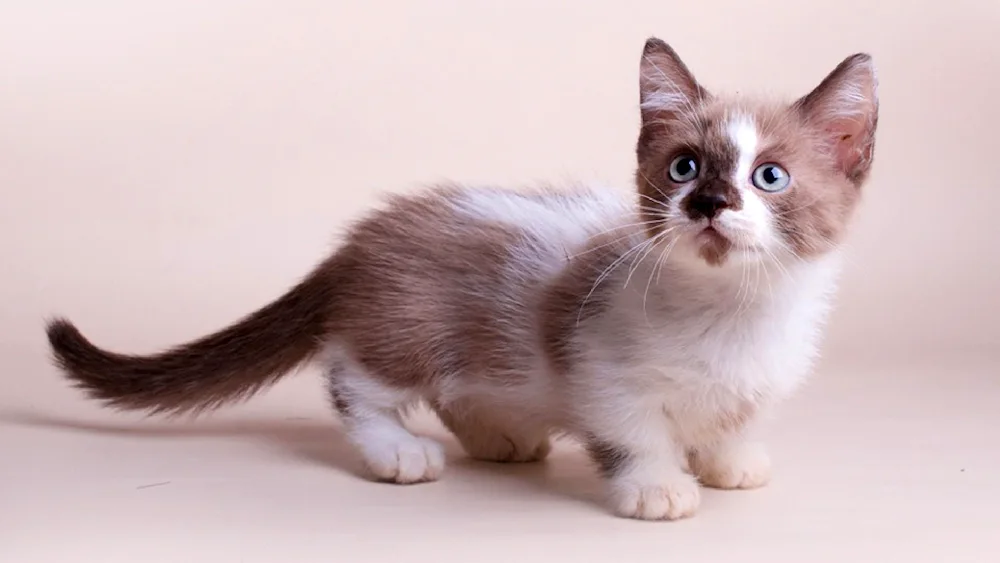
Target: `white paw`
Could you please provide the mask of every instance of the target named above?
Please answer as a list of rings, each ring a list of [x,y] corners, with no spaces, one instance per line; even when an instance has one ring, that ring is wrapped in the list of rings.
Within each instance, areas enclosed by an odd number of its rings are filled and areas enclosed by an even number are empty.
[[[419,483],[437,480],[443,472],[445,465],[444,451],[441,445],[431,439],[407,435],[379,443],[370,442],[362,445],[364,460],[369,471],[378,479],[403,484]]]
[[[771,473],[771,461],[763,446],[755,443],[740,443],[706,453],[695,454],[691,460],[692,469],[704,486],[721,489],[750,489],[762,487],[770,481]]]
[[[697,480],[692,476],[685,473],[678,473],[655,483],[641,483],[625,480],[614,483],[612,487],[612,501],[615,512],[623,517],[647,520],[675,520],[692,516],[696,513],[700,503],[700,490]]]

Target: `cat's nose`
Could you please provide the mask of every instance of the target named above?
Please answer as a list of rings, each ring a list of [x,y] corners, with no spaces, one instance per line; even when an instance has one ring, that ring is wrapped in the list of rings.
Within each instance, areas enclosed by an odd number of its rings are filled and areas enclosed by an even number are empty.
[[[703,218],[712,219],[724,209],[730,207],[730,201],[724,194],[716,192],[695,192],[689,196],[686,207],[687,214],[692,219],[699,219]]]

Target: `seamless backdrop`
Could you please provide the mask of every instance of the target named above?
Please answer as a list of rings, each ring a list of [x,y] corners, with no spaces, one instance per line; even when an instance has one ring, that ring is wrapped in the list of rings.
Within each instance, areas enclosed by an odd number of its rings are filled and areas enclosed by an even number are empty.
[[[442,179],[510,185],[588,180],[630,190],[637,124],[637,62],[645,37],[656,34],[671,43],[707,87],[793,98],[808,91],[845,56],[857,51],[872,52],[879,70],[881,107],[875,171],[851,240],[850,261],[826,344],[822,378],[873,374],[845,395],[910,393],[917,374],[941,388],[973,388],[975,400],[954,396],[955,417],[999,406],[1000,253],[997,249],[1000,190],[996,169],[1000,123],[1000,4],[994,0],[801,2],[794,0],[749,0],[566,2],[449,0],[364,2],[192,0],[129,2],[108,0],[0,2],[0,408],[15,418],[42,413],[116,420],[66,389],[47,362],[42,321],[54,314],[68,315],[98,344],[124,351],[150,351],[215,329],[277,296],[335,245],[342,229],[386,192],[411,190]],[[118,459],[132,455],[84,433],[41,435],[13,422],[0,429],[0,554],[11,549],[16,561],[103,561],[80,536],[76,558],[35,540],[63,502],[45,493],[43,478],[64,479],[53,465],[78,468],[79,485],[102,481],[101,451]],[[270,395],[236,412],[322,413],[324,397],[315,377],[285,381]],[[913,405],[913,416],[939,411],[930,394]],[[156,557],[141,551],[101,552],[110,557]],[[980,433],[994,423],[974,418],[962,423]],[[998,445],[994,432],[976,436],[981,448]],[[198,476],[196,453],[186,452],[190,474]],[[95,498],[72,496],[66,484],[61,498],[87,503]],[[980,499],[1000,497],[995,488],[980,493]],[[880,399],[872,398],[869,415],[877,416]],[[165,452],[162,442],[142,451]]]

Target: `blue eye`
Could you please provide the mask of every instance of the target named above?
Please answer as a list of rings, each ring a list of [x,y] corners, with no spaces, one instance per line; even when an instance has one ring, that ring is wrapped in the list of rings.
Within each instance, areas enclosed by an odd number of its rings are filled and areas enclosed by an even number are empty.
[[[766,192],[773,193],[782,191],[787,188],[790,182],[790,177],[787,171],[779,165],[772,163],[768,163],[760,166],[755,169],[752,176],[752,183],[759,189]]]
[[[668,172],[670,180],[676,183],[685,183],[695,179],[698,175],[698,163],[694,156],[689,154],[685,154],[675,158],[671,163]]]

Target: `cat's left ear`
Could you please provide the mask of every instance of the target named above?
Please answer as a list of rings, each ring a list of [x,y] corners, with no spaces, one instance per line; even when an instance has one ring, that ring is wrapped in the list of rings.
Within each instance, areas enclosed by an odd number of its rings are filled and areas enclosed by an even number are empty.
[[[874,154],[875,136],[878,118],[878,83],[874,64],[871,55],[860,53],[846,58],[811,92],[797,101],[793,106],[807,122],[817,129],[828,144],[838,166],[855,185],[860,185],[868,176]]]

